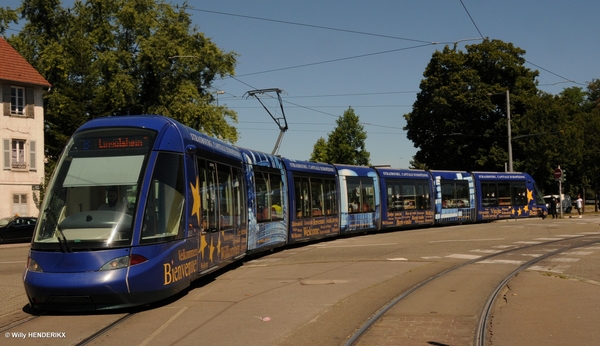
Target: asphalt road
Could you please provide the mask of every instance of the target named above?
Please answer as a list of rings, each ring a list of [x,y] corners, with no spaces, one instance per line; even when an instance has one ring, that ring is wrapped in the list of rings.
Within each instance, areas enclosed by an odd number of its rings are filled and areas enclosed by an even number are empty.
[[[544,220],[536,219],[399,231],[336,239],[278,251],[265,256],[245,261],[194,283],[193,287],[175,298],[141,311],[90,344],[166,345],[194,345],[199,344],[222,345],[340,345],[383,305],[415,284],[458,263],[480,256],[490,250],[538,239],[581,234],[600,234],[599,216],[587,215],[581,219]],[[517,335],[521,337],[554,328],[546,344],[553,344],[552,340],[572,340],[582,334],[596,338],[600,336],[586,329],[592,316],[595,322],[600,305],[593,297],[600,296],[599,247],[590,251],[565,257],[570,259],[552,263],[519,276],[512,286],[515,291],[507,293],[507,303],[495,314],[494,334],[504,337],[494,339],[494,345],[512,345]],[[21,274],[28,250],[27,246],[1,245],[0,251],[0,326],[28,315],[25,308],[27,302],[21,281]],[[110,315],[44,315],[32,323],[14,327],[7,331],[27,333],[48,330],[65,333],[65,338],[40,340],[7,338],[11,345],[27,345],[35,342],[60,345],[77,343],[88,333],[96,332]],[[561,323],[571,327],[566,330],[559,329],[556,317],[566,312],[566,307],[581,306],[581,299],[587,301],[579,317],[580,329],[569,320]],[[550,288],[563,290],[560,297],[544,302],[544,295]]]

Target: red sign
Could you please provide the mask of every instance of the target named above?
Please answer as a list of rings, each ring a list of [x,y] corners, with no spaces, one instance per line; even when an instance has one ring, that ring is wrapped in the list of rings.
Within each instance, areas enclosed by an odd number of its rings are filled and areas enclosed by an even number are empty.
[[[562,175],[562,170],[560,168],[556,168],[558,169],[555,169],[554,174],[555,179],[561,179]]]

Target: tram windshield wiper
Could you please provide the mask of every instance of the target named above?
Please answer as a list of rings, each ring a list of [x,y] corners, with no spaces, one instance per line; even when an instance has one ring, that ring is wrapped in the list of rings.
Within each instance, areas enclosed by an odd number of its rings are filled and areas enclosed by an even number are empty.
[[[60,246],[62,252],[73,252],[71,248],[70,247],[69,248],[68,241],[58,222],[57,218],[54,213],[50,208],[48,208],[44,210],[46,214],[52,218],[52,221],[55,225],[55,229],[57,232],[57,240]]]

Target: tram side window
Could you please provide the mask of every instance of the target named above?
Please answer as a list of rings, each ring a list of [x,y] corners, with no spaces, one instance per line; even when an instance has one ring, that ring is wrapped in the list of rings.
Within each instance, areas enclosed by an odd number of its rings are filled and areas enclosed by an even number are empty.
[[[417,194],[416,198],[417,202],[417,209],[420,210],[426,210],[430,209],[430,188],[429,184],[418,183],[417,186]]]
[[[425,210],[430,209],[430,189],[429,185],[415,180],[407,180],[403,181],[399,180],[386,180],[387,190],[388,211],[417,210]]]
[[[517,182],[513,182],[511,185],[513,201],[513,205],[519,206],[523,206],[527,205],[528,202],[527,197],[527,191],[525,183]]]
[[[232,228],[233,224],[233,199],[231,167],[221,164],[217,164],[217,174],[219,186],[219,216],[220,214],[219,223],[220,230]]]
[[[398,181],[393,181],[389,180],[386,182],[387,186],[387,203],[389,211],[400,211],[404,209],[403,199],[401,193],[401,183]]]
[[[417,198],[416,187],[414,184],[408,183],[404,183],[403,186],[404,208],[406,210],[413,210],[417,208]]]
[[[309,182],[309,178],[305,177],[295,176],[294,179],[295,199],[296,213],[297,218],[304,218],[311,217],[310,195]]]
[[[311,192],[311,216],[323,216],[323,207],[322,202],[324,199],[324,195],[323,180],[316,178],[310,178]]]
[[[283,199],[283,186],[280,174],[269,174],[270,187],[269,191],[270,201],[271,216],[271,220],[283,220],[283,207],[282,203]]]
[[[348,202],[348,213],[355,213],[370,212],[374,211],[374,182],[372,178],[354,177],[346,177],[347,194]]]
[[[233,219],[234,224],[239,228],[246,224],[246,195],[243,186],[242,182],[244,178],[243,171],[239,168],[234,168],[233,171],[234,176],[233,179]]]
[[[453,181],[451,182],[442,182],[441,186],[442,198],[442,208],[459,208],[470,207],[470,203],[468,183],[460,181]]]
[[[198,158],[197,163],[201,186],[200,191],[201,200],[202,230],[207,231],[216,231],[217,227],[216,222],[217,218],[217,214],[216,199],[217,201],[216,190],[217,182],[216,177],[215,164],[202,159]]]
[[[255,171],[255,188],[256,192],[257,212],[257,221],[261,222],[266,220],[270,218],[270,211],[268,207],[268,175],[264,173],[259,171]]]
[[[512,204],[511,195],[510,183],[506,182],[500,182],[502,183],[498,183],[498,205],[501,206],[508,206]]]
[[[481,183],[482,193],[482,206],[485,207],[493,207],[498,206],[498,200],[497,195],[498,197],[497,187],[496,183]]]
[[[282,203],[283,185],[280,173],[270,172],[255,171],[256,200],[257,202],[257,221],[261,222],[268,221],[279,220],[283,219],[283,207]]]
[[[141,243],[149,243],[183,238],[183,222],[182,222],[184,207],[185,195],[183,168],[183,160],[181,155],[169,153],[160,153],[157,159],[153,176],[150,185],[144,218]],[[171,167],[168,170],[162,169],[162,167]]]
[[[337,193],[335,185],[335,180],[331,179],[324,179],[324,211],[325,215],[337,215]]]

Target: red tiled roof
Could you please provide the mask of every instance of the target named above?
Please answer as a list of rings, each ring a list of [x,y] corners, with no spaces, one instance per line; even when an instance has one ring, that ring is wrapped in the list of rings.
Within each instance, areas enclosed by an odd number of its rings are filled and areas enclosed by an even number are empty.
[[[18,53],[3,37],[0,37],[0,80],[10,81],[51,87],[51,85],[41,74]]]

